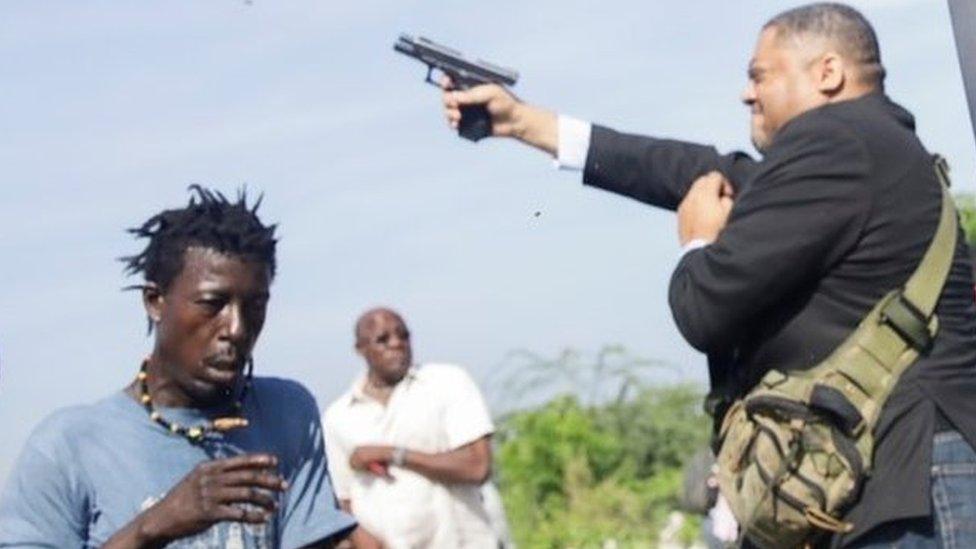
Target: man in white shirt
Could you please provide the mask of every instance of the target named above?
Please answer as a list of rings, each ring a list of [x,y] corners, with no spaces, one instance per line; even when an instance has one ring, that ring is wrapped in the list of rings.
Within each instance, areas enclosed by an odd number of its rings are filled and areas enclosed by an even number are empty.
[[[490,475],[491,455],[490,438],[494,428],[482,395],[468,374],[456,366],[444,364],[413,365],[409,331],[401,317],[392,310],[381,308],[365,312],[355,325],[356,350],[367,362],[367,371],[325,412],[324,425],[330,471],[341,506],[360,520],[360,537],[372,536],[389,548],[497,548],[499,541],[493,530],[479,489]]]

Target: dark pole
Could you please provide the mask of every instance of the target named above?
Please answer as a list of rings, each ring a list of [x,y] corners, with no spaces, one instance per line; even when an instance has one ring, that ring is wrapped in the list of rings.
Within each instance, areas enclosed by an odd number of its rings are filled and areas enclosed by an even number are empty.
[[[948,0],[950,14],[952,22],[956,46],[967,99],[972,128],[976,133],[976,0]]]

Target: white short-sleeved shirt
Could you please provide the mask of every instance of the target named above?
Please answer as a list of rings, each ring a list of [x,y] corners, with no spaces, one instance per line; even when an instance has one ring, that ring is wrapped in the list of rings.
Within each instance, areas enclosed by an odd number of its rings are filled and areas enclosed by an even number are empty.
[[[480,391],[467,373],[459,367],[445,364],[426,364],[412,367],[404,378],[394,389],[386,406],[363,393],[365,376],[358,379],[346,393],[328,407],[324,416],[324,427],[329,465],[335,491],[339,499],[350,499],[353,513],[365,529],[381,538],[392,549],[421,547],[440,548],[498,548],[498,540],[492,529],[477,484],[441,484],[404,468],[389,467],[393,480],[382,479],[371,474],[353,471],[349,466],[349,457],[356,447],[367,444],[402,446],[410,450],[432,453],[450,451],[492,433],[494,427]]]

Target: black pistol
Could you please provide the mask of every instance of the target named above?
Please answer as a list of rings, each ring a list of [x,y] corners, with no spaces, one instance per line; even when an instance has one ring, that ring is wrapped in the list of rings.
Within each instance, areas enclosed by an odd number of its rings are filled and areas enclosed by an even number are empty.
[[[494,83],[506,86],[513,86],[518,78],[518,73],[511,69],[499,66],[480,60],[470,60],[461,53],[422,37],[414,38],[408,35],[401,35],[394,45],[394,50],[419,60],[428,67],[425,81],[436,86],[440,85],[431,77],[436,70],[450,77],[455,87],[461,90],[487,83]],[[486,108],[482,105],[461,107],[461,118],[458,131],[461,136],[475,142],[491,134],[491,120]]]

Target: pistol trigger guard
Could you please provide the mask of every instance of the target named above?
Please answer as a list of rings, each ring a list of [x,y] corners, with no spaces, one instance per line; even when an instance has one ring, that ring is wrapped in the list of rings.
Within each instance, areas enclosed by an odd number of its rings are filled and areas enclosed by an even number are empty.
[[[432,75],[434,70],[434,66],[432,65],[428,65],[427,70],[427,72],[425,78],[425,82],[432,85],[438,86],[438,84],[432,79]]]

